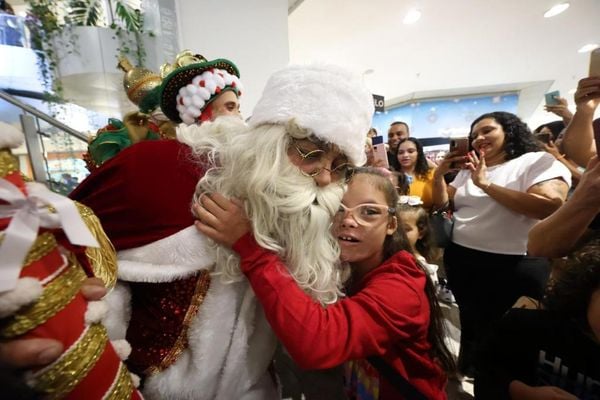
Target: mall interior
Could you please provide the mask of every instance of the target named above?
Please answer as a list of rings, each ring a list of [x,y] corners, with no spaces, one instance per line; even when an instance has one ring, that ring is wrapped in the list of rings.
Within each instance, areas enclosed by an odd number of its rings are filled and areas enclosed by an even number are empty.
[[[368,89],[375,105],[371,125],[384,144],[387,172],[405,205],[424,205],[428,215],[452,216],[451,245],[424,264],[436,266],[430,278],[440,305],[426,313],[440,311],[445,328],[443,341],[459,366],[446,374],[442,390],[427,392],[434,373],[392,358],[387,350],[379,355],[390,362],[401,384],[371,365],[344,364],[342,375],[354,368],[353,395],[331,389],[332,373],[313,374],[300,370],[284,346],[278,348],[271,370],[280,390],[277,396],[218,394],[228,382],[202,395],[186,388],[197,383],[182,379],[180,395],[166,394],[146,370],[141,372],[141,390],[148,398],[205,399],[419,399],[423,398],[480,399],[600,399],[600,247],[579,254],[574,246],[550,252],[565,237],[578,239],[584,231],[568,225],[576,222],[600,246],[593,233],[600,222],[600,202],[585,203],[579,198],[600,194],[593,133],[600,144],[600,76],[600,35],[600,0],[174,0],[0,0],[0,122],[23,133],[23,142],[11,150],[23,179],[42,183],[54,193],[86,197],[88,188],[77,188],[103,164],[92,154],[90,143],[104,131],[117,129],[133,114],[140,126],[148,123],[140,98],[130,95],[141,83],[131,76],[164,78],[182,53],[196,60],[229,59],[239,71],[243,95],[236,89],[241,117],[252,125],[252,111],[267,91],[270,76],[289,65],[338,65],[349,71]],[[495,296],[486,287],[517,287],[517,283],[496,272],[516,257],[544,259],[547,273],[542,279],[532,271],[539,264],[511,264],[511,268],[530,268],[526,274],[532,281],[555,282],[556,293],[538,292],[534,307],[556,307],[550,300],[562,289],[558,277],[578,287],[565,295],[587,288],[585,316],[575,315],[574,305],[561,305],[576,327],[584,319],[581,342],[557,327],[544,319],[523,335],[524,343],[535,343],[543,335],[556,336],[539,340],[546,347],[522,363],[514,353],[528,354],[529,346],[518,342],[515,325],[527,325],[538,319],[513,314],[512,325],[499,328],[496,346],[481,346],[483,332],[471,318],[486,312],[482,298]],[[508,127],[490,112],[514,117],[510,123],[527,133],[556,120],[565,121],[550,143],[536,143],[537,152],[554,155],[539,176],[494,175],[495,164],[481,167],[481,152],[463,155],[473,172],[460,187],[447,174],[436,181],[435,168],[441,171],[455,138],[470,137],[469,148],[478,150],[475,128],[489,119],[500,125],[508,139]],[[392,128],[399,120],[420,144],[403,143],[424,154],[425,172],[403,171],[399,144],[391,139]],[[593,151],[586,157],[572,154],[578,133]],[[425,179],[433,189],[414,200],[413,180]],[[494,359],[503,368],[478,367],[474,357]],[[541,220],[539,247],[534,250],[530,228]],[[557,343],[569,343],[568,356],[546,351]],[[0,191],[0,232],[5,230],[3,204],[11,201]],[[577,276],[567,267],[587,262],[586,272]],[[482,195],[503,210],[481,207]],[[322,165],[308,176],[336,172]],[[514,245],[519,229],[523,230],[523,250]],[[199,290],[182,285],[171,295]],[[467,325],[472,342],[461,336],[461,325]],[[496,234],[478,233],[472,221],[484,229],[496,230]],[[130,252],[128,262],[138,262],[143,253]],[[367,154],[377,141],[365,137]],[[520,172],[517,155],[506,156]],[[10,380],[20,381],[22,376],[9,370]],[[123,202],[130,201],[125,192],[114,194]],[[6,326],[0,305],[0,334]],[[460,274],[455,266],[457,258],[465,263]],[[402,354],[402,342],[389,351]],[[506,244],[488,244],[499,236]],[[170,307],[166,293],[160,307]],[[139,223],[134,215],[123,225]],[[489,173],[496,178],[481,178],[477,173]],[[565,206],[572,197],[575,212]],[[554,146],[564,135],[565,147]],[[304,149],[295,147],[305,163]],[[529,308],[521,297],[517,307]],[[348,333],[348,346],[357,338]],[[481,290],[469,290],[470,285],[481,285]],[[536,366],[524,372],[526,362]],[[441,186],[445,197],[435,194]],[[425,235],[418,226],[419,241]],[[487,272],[472,272],[479,266]],[[227,328],[238,333],[236,324]]]

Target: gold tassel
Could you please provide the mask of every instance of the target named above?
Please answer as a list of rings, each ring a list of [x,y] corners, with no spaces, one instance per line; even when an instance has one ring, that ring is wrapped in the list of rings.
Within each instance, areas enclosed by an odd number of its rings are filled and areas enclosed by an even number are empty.
[[[99,220],[90,208],[75,201],[76,206],[86,225],[92,233],[100,245],[100,248],[87,247],[85,253],[92,267],[95,276],[101,279],[109,290],[113,288],[117,279],[117,261],[116,252],[112,244],[106,235]]]

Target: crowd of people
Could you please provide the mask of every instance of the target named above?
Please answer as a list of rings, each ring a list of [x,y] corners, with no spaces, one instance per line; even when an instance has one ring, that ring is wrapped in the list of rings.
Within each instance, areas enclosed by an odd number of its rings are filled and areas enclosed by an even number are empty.
[[[537,137],[521,119],[508,112],[488,112],[471,122],[468,153],[449,152],[436,163],[426,158],[423,147],[405,122],[393,122],[388,131],[386,167],[375,161],[368,145],[373,112],[372,97],[358,76],[341,68],[327,65],[291,66],[272,74],[247,123],[239,115],[239,99],[243,90],[238,69],[232,61],[184,53],[153,86],[134,98],[152,97],[145,112],[164,116],[177,125],[177,139],[145,134],[143,140],[129,140],[95,166],[91,174],[69,196],[93,210],[108,238],[101,250],[117,258],[117,284],[92,278],[83,284],[82,293],[91,303],[106,294],[104,324],[113,343],[126,340],[132,350],[124,362],[147,399],[280,399],[280,379],[292,370],[305,399],[445,399],[448,379],[474,378],[475,394],[480,399],[600,398],[600,245],[596,236],[600,210],[600,164],[596,155],[593,115],[600,103],[600,77],[584,78],[575,94],[576,112],[570,115],[563,99],[547,110],[563,117],[562,127],[540,126]],[[26,339],[2,336],[0,360],[12,378],[27,370],[23,380],[46,396],[62,383],[48,378],[39,386],[40,372],[69,355],[77,360],[74,348],[52,338]],[[440,298],[457,302],[462,335],[458,360],[448,347]],[[441,250],[429,215],[442,209],[453,216],[450,244]],[[0,293],[0,314],[4,318],[26,318],[14,290]],[[40,394],[12,381],[7,393],[14,398],[33,398]],[[525,295],[534,309],[510,309]],[[441,280],[446,281],[454,296],[440,297]],[[78,388],[83,372],[75,370],[70,388]],[[119,124],[118,134],[128,138],[127,125]],[[16,210],[3,216],[16,219]]]

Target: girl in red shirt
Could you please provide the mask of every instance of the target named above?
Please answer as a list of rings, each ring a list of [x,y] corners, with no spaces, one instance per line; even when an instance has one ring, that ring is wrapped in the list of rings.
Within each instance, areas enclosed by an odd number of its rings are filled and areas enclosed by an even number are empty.
[[[443,324],[432,283],[409,251],[406,235],[398,226],[396,207],[398,196],[391,182],[377,171],[370,169],[358,169],[350,182],[339,209],[334,218],[332,230],[339,243],[342,261],[351,265],[352,277],[348,285],[348,296],[334,304],[323,307],[300,289],[277,254],[259,247],[250,232],[250,226],[239,201],[229,201],[219,194],[204,195],[195,210],[200,220],[196,224],[199,230],[220,243],[231,246],[241,257],[241,267],[251,284],[273,329],[289,353],[302,369],[326,369],[351,361],[346,367],[351,399],[396,399],[411,398],[398,388],[398,379],[406,381],[426,399],[446,399],[445,388],[447,374],[454,369],[453,358],[443,342]],[[389,366],[392,374],[382,374],[380,367],[373,367],[374,356]]]

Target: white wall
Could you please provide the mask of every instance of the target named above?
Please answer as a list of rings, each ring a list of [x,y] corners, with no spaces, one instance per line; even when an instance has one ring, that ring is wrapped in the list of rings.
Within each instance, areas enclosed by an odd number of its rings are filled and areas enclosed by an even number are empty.
[[[254,106],[261,94],[267,79],[273,72],[287,65],[289,59],[287,2],[280,0],[176,0],[179,25],[181,49],[189,49],[204,56],[208,59],[225,58],[234,62],[240,70],[242,82],[245,88],[241,98],[242,113],[245,118],[249,117]]]

